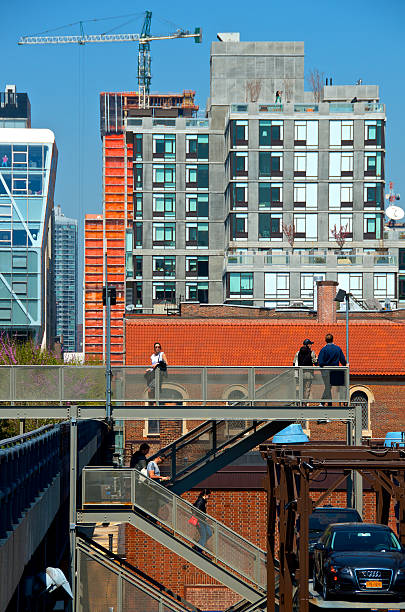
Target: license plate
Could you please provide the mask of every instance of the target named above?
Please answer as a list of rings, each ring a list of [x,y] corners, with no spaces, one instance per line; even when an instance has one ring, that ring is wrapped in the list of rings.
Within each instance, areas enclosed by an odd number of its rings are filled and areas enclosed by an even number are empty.
[[[382,586],[383,586],[381,581],[367,581],[365,584],[366,588],[373,589],[378,588],[382,588]]]

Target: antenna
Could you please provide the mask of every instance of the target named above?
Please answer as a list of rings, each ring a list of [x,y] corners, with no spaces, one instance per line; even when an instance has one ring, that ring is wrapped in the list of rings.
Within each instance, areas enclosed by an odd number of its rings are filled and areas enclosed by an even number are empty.
[[[386,216],[390,219],[389,226],[395,225],[395,221],[401,220],[405,215],[405,211],[400,207],[393,203],[400,200],[400,194],[396,194],[394,191],[394,186],[393,182],[389,182],[389,193],[385,197],[389,204],[389,205],[385,211]]]

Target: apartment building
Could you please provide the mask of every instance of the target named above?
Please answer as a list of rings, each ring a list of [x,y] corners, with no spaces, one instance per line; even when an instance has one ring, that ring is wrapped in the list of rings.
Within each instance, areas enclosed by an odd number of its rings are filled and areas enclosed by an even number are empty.
[[[202,303],[229,303],[274,308],[294,305],[313,308],[316,280],[333,280],[352,293],[359,308],[396,307],[405,301],[405,277],[399,276],[399,261],[405,261],[400,234],[384,228],[385,157],[385,106],[380,102],[378,85],[332,85],[332,79],[311,91],[304,91],[304,42],[241,42],[237,33],[221,34],[211,47],[210,95],[204,119],[197,116],[197,107],[184,98],[155,100],[146,110],[138,107],[135,94],[101,94],[102,132],[104,168],[104,214],[99,220],[100,248],[107,248],[109,280],[117,286],[118,302],[113,314],[112,343],[116,343],[117,362],[124,360],[122,318],[126,312],[155,313],[173,309],[179,301],[198,301]],[[86,352],[102,352],[101,326],[88,310]],[[93,297],[96,285],[86,276],[86,289]],[[98,266],[98,292],[102,290],[102,260]],[[95,222],[89,219],[86,244],[91,245],[90,225]]]
[[[54,210],[53,253],[54,267],[53,284],[56,306],[56,336],[60,338],[65,351],[76,352],[76,340],[78,313],[78,231],[77,220],[65,216],[62,212],[60,206],[56,206]]]
[[[52,342],[54,333],[54,302],[52,290],[52,262],[51,233],[54,190],[57,162],[57,149],[53,132],[47,129],[31,129],[30,105],[27,93],[16,93],[15,85],[7,85],[5,92],[0,94],[0,330],[24,339],[31,338],[44,346]]]

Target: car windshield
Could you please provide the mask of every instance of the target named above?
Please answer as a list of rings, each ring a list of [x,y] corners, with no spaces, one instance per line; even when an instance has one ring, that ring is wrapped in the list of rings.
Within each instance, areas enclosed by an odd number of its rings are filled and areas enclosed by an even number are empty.
[[[331,549],[334,551],[371,551],[394,550],[401,550],[400,542],[392,532],[385,530],[376,530],[374,531],[365,529],[364,531],[339,530],[333,533],[331,541]]]
[[[323,531],[329,524],[334,523],[338,523],[359,522],[359,516],[356,510],[348,510],[347,511],[333,512],[315,512],[310,516],[309,521],[309,531]]]

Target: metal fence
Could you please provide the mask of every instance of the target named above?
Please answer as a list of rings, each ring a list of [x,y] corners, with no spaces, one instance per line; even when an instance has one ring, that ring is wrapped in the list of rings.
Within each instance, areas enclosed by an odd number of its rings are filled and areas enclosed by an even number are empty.
[[[112,404],[119,405],[137,404],[148,402],[195,404],[222,404],[226,405],[237,400],[252,404],[287,404],[304,405],[308,403],[347,403],[349,399],[349,368],[288,367],[284,366],[268,367],[228,366],[170,366],[165,374],[157,368],[151,380],[144,366],[112,367]],[[106,375],[104,366],[0,366],[0,411],[2,403],[13,405],[28,402],[65,404],[74,403],[106,403]]]
[[[201,512],[190,504],[150,478],[143,476],[139,471],[124,468],[120,469],[96,468],[88,467],[83,470],[82,489],[83,506],[104,505],[111,507],[127,506],[134,507],[158,520],[165,528],[170,529],[173,534],[190,545],[195,545],[211,554],[214,560],[265,591],[267,582],[266,573],[266,556],[265,552],[210,516]],[[199,541],[202,528],[210,535],[205,544]]]

